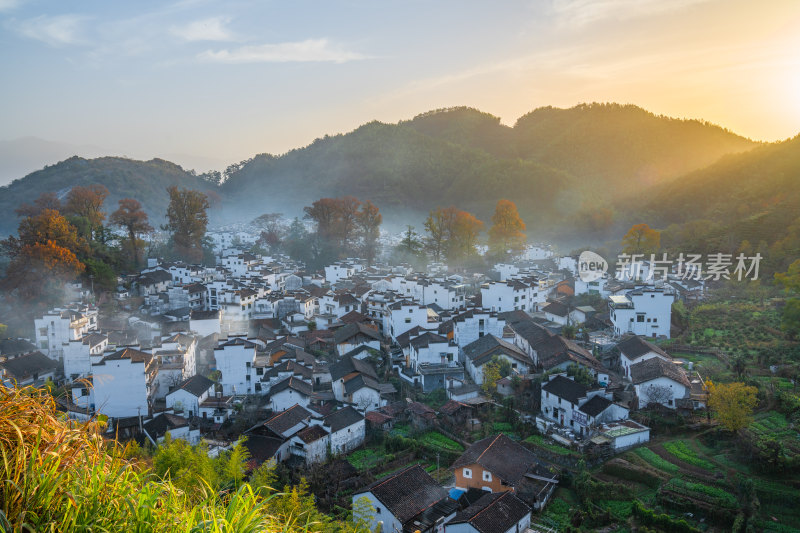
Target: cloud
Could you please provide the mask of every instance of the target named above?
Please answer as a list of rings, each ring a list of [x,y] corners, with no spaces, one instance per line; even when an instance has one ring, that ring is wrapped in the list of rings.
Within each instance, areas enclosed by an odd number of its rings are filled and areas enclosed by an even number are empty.
[[[349,51],[334,43],[330,43],[327,39],[309,39],[304,41],[244,46],[233,49],[224,49],[217,51],[208,50],[199,54],[198,58],[205,61],[229,63],[294,62],[329,62],[342,63],[355,60],[365,59],[367,57],[357,52]]]
[[[194,21],[182,26],[174,26],[169,29],[171,33],[187,41],[231,41],[236,39],[226,26],[230,20],[222,17],[213,17]]]
[[[22,4],[22,0],[0,0],[0,12],[9,11],[14,9]]]
[[[703,3],[709,0],[566,0],[553,0],[552,7],[554,13],[560,26],[582,27],[604,19],[626,20],[657,15],[668,12],[677,11],[695,4]]]
[[[85,44],[85,39],[81,37],[82,26],[87,17],[78,15],[66,14],[68,15],[49,16],[43,15],[30,19],[18,21],[13,20],[9,23],[11,27],[26,37],[44,42],[52,46],[56,46],[80,44]]]

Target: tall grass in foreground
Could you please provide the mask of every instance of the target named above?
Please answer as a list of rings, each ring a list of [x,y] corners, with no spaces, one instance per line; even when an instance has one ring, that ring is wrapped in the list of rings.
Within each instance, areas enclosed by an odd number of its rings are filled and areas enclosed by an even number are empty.
[[[105,445],[95,422],[77,423],[65,419],[57,413],[53,399],[48,393],[31,388],[17,390],[0,388],[0,532],[69,532],[73,531],[132,532],[238,532],[275,531],[295,532],[319,529],[304,519],[304,513],[290,508],[276,513],[270,504],[275,495],[264,498],[247,484],[232,493],[218,494],[207,486],[199,501],[190,502],[188,497],[168,480],[161,480],[125,457],[119,448]],[[332,529],[357,531],[360,527],[347,523],[337,523]]]

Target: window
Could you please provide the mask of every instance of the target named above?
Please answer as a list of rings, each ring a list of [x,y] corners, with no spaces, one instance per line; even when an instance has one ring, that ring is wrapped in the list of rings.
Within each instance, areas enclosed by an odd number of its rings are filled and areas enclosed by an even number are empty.
[[[380,507],[376,507],[376,514],[381,514],[381,509]]]
[[[643,323],[645,320],[645,316],[643,315],[637,315],[637,322],[639,323]]]
[[[490,472],[484,470],[483,473],[483,481],[491,482],[492,480],[492,476]]]
[[[468,468],[464,468],[462,472],[464,478],[472,479],[472,473],[470,469]]]

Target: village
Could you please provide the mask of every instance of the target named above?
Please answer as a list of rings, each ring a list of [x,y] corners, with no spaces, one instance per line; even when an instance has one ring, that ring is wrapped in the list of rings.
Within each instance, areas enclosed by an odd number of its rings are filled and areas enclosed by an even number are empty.
[[[674,358],[654,341],[671,337],[671,307],[676,300],[703,300],[705,284],[673,272],[663,277],[648,275],[648,262],[618,277],[613,272],[585,282],[578,274],[578,257],[555,255],[547,245],[530,246],[514,264],[497,264],[488,272],[454,271],[438,262],[419,272],[407,265],[372,264],[354,257],[312,272],[284,256],[259,256],[248,251],[252,236],[242,231],[212,231],[217,267],[151,260],[139,274],[122,280],[112,303],[95,308],[90,287],[73,285],[73,304],[52,310],[35,320],[30,339],[7,339],[0,343],[0,377],[6,386],[52,386],[65,392],[57,397],[59,409],[74,420],[105,419],[108,438],[157,447],[167,438],[205,444],[212,455],[243,441],[253,469],[270,460],[283,465],[298,478],[317,470],[327,475],[326,494],[315,495],[332,506],[366,499],[374,510],[372,525],[386,531],[493,532],[549,530],[535,520],[558,486],[563,466],[575,466],[576,458],[596,465],[649,440],[651,428],[631,416],[644,407],[704,417],[707,395],[704,379],[689,361]]]

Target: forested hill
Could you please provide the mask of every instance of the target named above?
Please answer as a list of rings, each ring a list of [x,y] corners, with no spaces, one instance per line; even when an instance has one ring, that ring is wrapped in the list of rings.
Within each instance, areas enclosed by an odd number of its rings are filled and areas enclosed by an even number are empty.
[[[63,199],[73,186],[80,185],[102,184],[110,191],[105,203],[105,211],[110,212],[115,211],[119,199],[129,197],[139,200],[147,211],[154,226],[163,223],[169,199],[165,188],[172,185],[211,192],[217,187],[184,170],[179,166],[165,160],[155,159],[146,162],[119,157],[104,157],[93,159],[74,157],[32,173],[0,189],[0,234],[15,233],[19,220],[13,211],[23,203],[32,203],[42,192],[55,192]]]
[[[706,166],[716,161],[725,154],[747,151],[755,146],[753,142],[712,124],[696,120],[684,120],[655,115],[633,105],[603,104],[588,104],[566,109],[548,107],[538,109],[520,118],[514,126],[514,140],[520,157],[537,160],[544,164],[556,167],[580,177],[582,183],[589,187],[597,185],[613,193],[628,192],[634,187],[658,183]]]
[[[488,221],[498,198],[512,198],[537,237],[544,237],[574,218],[576,209],[601,205],[706,166],[722,156],[751,149],[757,144],[708,123],[656,116],[640,108],[613,104],[588,104],[568,109],[540,108],[524,116],[512,127],[503,125],[498,117],[469,108],[452,108],[428,112],[398,124],[368,123],[346,134],[325,137],[280,156],[261,154],[240,165],[233,165],[228,180],[219,188],[168,162],[157,159],[145,162],[112,157],[88,160],[75,157],[33,173],[0,190],[0,233],[12,232],[18,223],[12,209],[48,190],[65,195],[70,186],[101,183],[111,191],[105,210],[113,210],[119,198],[129,196],[140,200],[156,224],[161,222],[167,203],[165,188],[171,185],[218,192],[225,210],[212,213],[212,221],[222,214],[242,220],[274,209],[291,215],[320,197],[350,195],[377,203],[389,221],[403,222],[408,214],[419,215],[439,205],[456,205]]]
[[[291,203],[306,203],[320,196],[350,194],[373,201],[385,208],[403,208],[422,213],[438,205],[453,204],[474,210],[479,217],[489,216],[498,198],[512,197],[533,224],[551,226],[569,209],[582,205],[584,199],[609,199],[634,192],[650,184],[665,181],[714,162],[723,155],[747,150],[757,145],[720,127],[698,121],[659,117],[637,107],[612,104],[590,104],[569,109],[541,108],[521,118],[513,128],[503,125],[498,117],[469,108],[453,108],[429,112],[396,124],[369,123],[349,133],[318,139],[313,144],[278,157],[261,154],[245,165],[223,185],[226,198],[237,200],[237,209],[250,209],[253,204],[278,195]]]
[[[455,205],[475,212],[480,216],[490,215],[499,197],[513,197],[527,214],[533,217],[553,211],[557,205],[566,206],[566,195],[573,187],[572,176],[534,161],[496,157],[484,151],[423,134],[410,127],[371,122],[347,134],[319,139],[310,145],[277,158],[265,155],[258,156],[233,175],[222,187],[226,199],[235,199],[239,210],[275,198],[285,202],[303,205],[323,196],[353,195],[364,200],[369,199],[385,210],[402,210],[423,212],[440,205]]]
[[[738,246],[750,247],[747,251],[767,253],[777,264],[776,269],[781,270],[785,261],[800,255],[800,135],[784,142],[761,146],[747,153],[727,156],[709,167],[695,171],[669,183],[658,186],[647,192],[646,197],[632,205],[640,205],[642,209],[632,209],[632,214],[656,227],[670,228],[667,238],[698,249],[704,245],[717,251],[727,252],[734,251],[728,243],[734,243]]]

